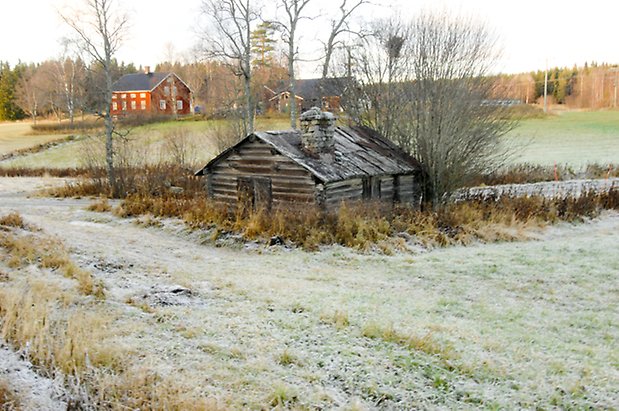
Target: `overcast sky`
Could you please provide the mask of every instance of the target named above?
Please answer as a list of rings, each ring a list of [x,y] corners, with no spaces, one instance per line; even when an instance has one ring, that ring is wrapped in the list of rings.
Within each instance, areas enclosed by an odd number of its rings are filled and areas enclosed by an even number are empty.
[[[525,0],[436,0],[432,1],[396,0],[375,0],[374,4],[380,1],[383,6],[367,6],[360,14],[364,18],[389,15],[391,8],[404,17],[412,16],[421,9],[447,9],[457,13],[476,17],[490,25],[500,35],[504,58],[497,66],[497,72],[520,72],[543,68],[547,59],[549,66],[570,66],[588,61],[619,63],[618,28],[619,0],[591,0],[584,2]],[[139,65],[154,65],[168,57],[171,49],[180,54],[192,48],[197,38],[196,30],[201,0],[115,0],[129,11],[131,27],[127,40],[118,54],[119,59]],[[58,15],[69,0],[12,0],[2,2],[0,18],[0,59],[14,64],[20,60],[24,62],[38,62],[58,56],[61,50],[60,39],[69,33]],[[319,48],[316,38],[324,37],[317,22],[306,23],[302,29],[306,49]],[[311,77],[317,74],[312,64],[306,63],[301,68],[301,77]],[[336,0],[312,0],[324,14],[329,4],[336,4]]]

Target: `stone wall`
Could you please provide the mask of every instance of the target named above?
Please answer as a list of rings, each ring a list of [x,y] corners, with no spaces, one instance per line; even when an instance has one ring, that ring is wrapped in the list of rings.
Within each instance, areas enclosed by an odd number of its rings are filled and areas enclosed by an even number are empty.
[[[482,186],[459,190],[454,193],[452,197],[455,201],[460,201],[469,198],[499,198],[503,196],[514,197],[520,197],[541,196],[547,198],[552,198],[579,197],[584,193],[591,192],[602,193],[607,192],[613,188],[619,191],[619,178],[610,178],[612,179],[588,180],[575,180],[544,182],[525,184],[513,184],[490,186]]]

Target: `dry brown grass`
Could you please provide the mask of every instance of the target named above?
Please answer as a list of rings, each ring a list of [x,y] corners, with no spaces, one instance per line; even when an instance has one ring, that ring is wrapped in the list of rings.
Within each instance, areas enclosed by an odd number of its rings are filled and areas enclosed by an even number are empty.
[[[129,409],[174,410],[215,410],[224,409],[216,402],[196,394],[194,386],[181,383],[168,376],[162,376],[133,364],[133,353],[109,340],[114,337],[109,331],[112,326],[116,329],[116,337],[124,331],[118,327],[119,315],[114,309],[86,299],[73,290],[64,289],[51,279],[31,277],[0,289],[0,337],[16,347],[27,347],[30,361],[52,373],[60,372],[81,382],[80,388],[87,390],[88,395],[72,405],[77,409],[97,409],[101,407],[114,410]],[[125,319],[122,325],[131,330],[131,324]]]
[[[83,168],[42,168],[20,167],[0,167],[0,176],[7,177],[39,177],[43,176],[60,177],[83,177],[90,176],[90,170]]]
[[[212,401],[196,391],[195,385],[140,368],[139,361],[133,361],[134,353],[110,340],[140,327],[135,319],[121,318],[122,314],[115,305],[105,303],[102,283],[72,261],[62,243],[58,240],[31,233],[16,233],[8,231],[0,233],[0,246],[7,255],[7,263],[17,275],[3,276],[0,291],[0,337],[17,349],[28,347],[27,353],[31,362],[54,375],[60,372],[78,382],[79,394],[71,406],[75,409],[93,409],[101,407],[114,410],[128,409],[179,410],[223,410],[216,401]],[[9,404],[14,399],[0,386],[3,403]],[[73,287],[66,285],[57,274],[77,280]],[[32,264],[39,269],[21,269]]]
[[[416,242],[430,247],[470,243],[474,241],[511,241],[528,238],[527,232],[532,228],[560,221],[572,221],[597,215],[600,209],[619,209],[619,189],[603,194],[588,193],[578,198],[550,199],[535,197],[526,198],[474,199],[448,205],[437,211],[415,209],[400,205],[393,207],[378,203],[344,203],[334,212],[325,212],[311,206],[302,206],[265,210],[249,210],[242,207],[233,208],[207,200],[201,179],[194,178],[185,170],[169,164],[160,164],[138,169],[131,168],[118,170],[122,180],[121,197],[125,200],[112,211],[120,217],[137,217],[148,214],[153,218],[174,217],[183,219],[190,227],[212,230],[214,239],[225,233],[239,233],[245,240],[266,239],[276,236],[309,250],[316,250],[321,245],[338,244],[364,251],[376,249],[388,255],[406,247],[402,239],[394,240],[399,235],[406,234]],[[104,195],[109,198],[111,191],[102,175],[89,180],[84,180],[54,190],[51,194],[59,197]],[[100,205],[92,205],[93,209],[105,210],[107,206],[101,200]]]
[[[100,212],[106,212],[111,211],[112,208],[107,198],[103,197],[89,205],[87,208],[89,211]]]
[[[346,328],[350,325],[348,314],[346,311],[336,310],[332,313],[322,313],[320,317],[320,321],[327,324],[331,324],[337,328],[338,330],[342,330]]]
[[[0,410],[6,411],[13,410],[20,410],[21,408],[20,403],[18,398],[9,385],[5,380],[0,380]]]
[[[222,233],[231,232],[239,233],[246,239],[267,239],[274,236],[279,236],[306,249],[314,250],[323,244],[339,244],[361,250],[378,249],[388,254],[403,247],[402,241],[394,241],[395,237],[403,233],[428,247],[458,244],[468,244],[474,241],[513,241],[527,238],[531,229],[560,221],[574,221],[596,216],[601,209],[619,209],[619,191],[615,190],[605,194],[585,194],[579,198],[549,199],[538,197],[491,200],[474,199],[449,205],[438,211],[420,210],[399,206],[389,208],[379,204],[343,204],[336,213],[327,213],[311,207],[300,209],[276,209],[272,211],[235,209],[205,200],[202,195],[188,196],[166,195],[162,196],[130,195],[113,212],[122,218],[149,214],[155,217],[177,217],[183,219],[191,228],[213,229],[215,239]]]
[[[25,228],[26,226],[24,221],[20,214],[16,212],[13,212],[1,217],[0,218],[0,225],[10,227]]]
[[[61,198],[72,197],[76,198],[87,197],[93,197],[102,195],[107,196],[111,193],[108,186],[98,181],[88,180],[85,179],[68,183],[63,186],[55,187],[48,190],[44,193],[52,197]]]
[[[7,255],[6,264],[11,268],[15,269],[33,264],[40,267],[57,271],[67,278],[71,278],[77,281],[79,290],[85,295],[91,295],[99,299],[105,298],[104,286],[102,282],[95,279],[89,271],[82,269],[71,260],[63,243],[57,239],[44,237],[30,233],[22,235],[18,235],[10,232],[0,232],[0,248],[6,249]],[[13,216],[10,221],[17,221]]]

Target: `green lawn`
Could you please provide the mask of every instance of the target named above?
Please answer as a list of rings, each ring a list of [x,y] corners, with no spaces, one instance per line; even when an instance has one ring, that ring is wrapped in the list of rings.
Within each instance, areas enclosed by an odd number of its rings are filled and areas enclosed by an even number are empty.
[[[543,119],[524,120],[510,135],[519,144],[525,144],[521,155],[514,159],[514,163],[520,163],[525,162],[544,165],[561,164],[567,164],[579,168],[589,163],[619,163],[619,111],[600,111],[598,112],[568,112]]]

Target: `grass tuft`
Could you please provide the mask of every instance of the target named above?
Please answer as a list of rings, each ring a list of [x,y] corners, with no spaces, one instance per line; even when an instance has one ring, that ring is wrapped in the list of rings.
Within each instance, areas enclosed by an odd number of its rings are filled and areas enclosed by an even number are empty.
[[[0,225],[9,227],[22,228],[22,229],[26,228],[26,225],[23,219],[20,214],[16,212],[11,213],[4,216],[0,217]]]
[[[298,396],[296,392],[290,387],[283,384],[277,384],[272,392],[269,396],[267,401],[271,406],[276,407],[282,407],[287,408],[293,406],[298,400]]]
[[[103,197],[89,205],[87,208],[89,211],[100,212],[107,212],[111,211],[112,207],[109,203],[107,198]]]
[[[300,366],[302,363],[298,357],[293,354],[287,349],[284,350],[284,351],[277,356],[277,362],[281,365],[285,366],[296,365]]]
[[[31,235],[18,236],[11,233],[0,233],[0,247],[5,249],[9,255],[7,263],[9,267],[14,269],[33,264],[43,268],[49,269],[60,272],[63,276],[77,280],[79,291],[86,295],[91,295],[99,299],[105,299],[105,289],[103,283],[99,280],[95,280],[90,272],[82,269],[71,260],[63,244],[59,240]]]
[[[0,410],[20,410],[21,406],[17,396],[6,381],[3,378],[0,382]]]
[[[350,325],[348,314],[346,311],[337,310],[330,314],[326,313],[322,313],[320,317],[321,322],[334,325],[338,330],[342,330],[346,328]]]

